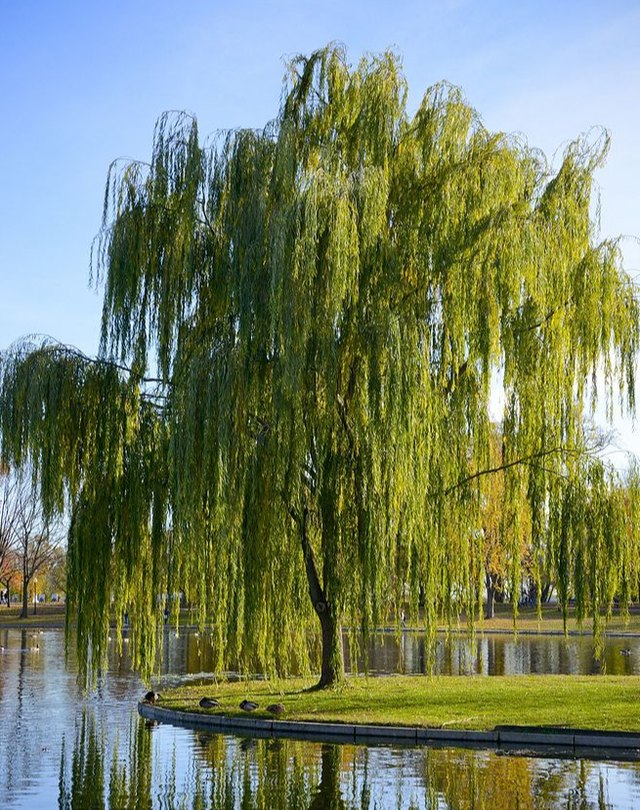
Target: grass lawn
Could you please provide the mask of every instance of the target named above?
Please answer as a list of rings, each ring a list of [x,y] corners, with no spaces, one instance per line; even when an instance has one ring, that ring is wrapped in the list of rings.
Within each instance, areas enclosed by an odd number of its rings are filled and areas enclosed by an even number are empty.
[[[640,676],[548,676],[462,677],[393,676],[375,678],[349,677],[341,689],[316,692],[305,691],[314,680],[294,679],[276,682],[259,681],[221,682],[216,686],[190,686],[162,692],[161,707],[185,711],[208,713],[223,713],[228,716],[248,716],[237,707],[245,697],[261,705],[251,716],[272,717],[263,708],[271,703],[282,702],[287,712],[281,719],[367,724],[406,725],[439,728],[492,729],[498,725],[545,726],[640,732]],[[201,710],[197,702],[204,695],[219,699],[221,706],[219,710]]]
[[[536,608],[519,608],[517,623],[518,632],[564,632],[562,614],[555,605],[544,605],[542,611],[542,620],[538,618]],[[478,624],[478,629],[485,632],[498,631],[513,631],[514,625],[511,606],[499,604],[495,606],[495,615],[493,619],[485,620]],[[607,633],[623,633],[640,634],[640,608],[633,606],[626,621],[616,611],[607,623]],[[592,633],[592,622],[590,618],[585,619],[580,627],[575,618],[575,610],[570,607],[567,625],[568,632],[581,632],[587,634]]]
[[[33,615],[33,603],[29,602],[28,617],[20,620],[21,604],[13,604],[8,609],[5,605],[0,607],[0,626],[40,628],[64,626],[66,609],[64,603],[50,603],[38,604],[36,616]]]

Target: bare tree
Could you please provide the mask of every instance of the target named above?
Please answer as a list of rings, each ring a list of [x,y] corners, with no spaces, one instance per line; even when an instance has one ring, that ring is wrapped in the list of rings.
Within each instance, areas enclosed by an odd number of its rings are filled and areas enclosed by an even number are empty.
[[[32,488],[22,481],[18,488],[17,509],[17,531],[16,546],[21,563],[22,583],[22,605],[21,618],[27,618],[29,585],[40,569],[52,559],[60,545],[60,536],[59,525],[50,523],[44,519],[41,503]]]
[[[61,532],[59,523],[51,523],[45,519],[40,501],[26,474],[18,477],[3,470],[0,479],[0,580],[8,592],[15,576],[20,575],[22,580],[22,605],[21,618],[26,618],[28,609],[28,594],[30,583],[41,569],[54,558],[61,545]]]
[[[17,520],[16,499],[18,484],[16,478],[10,476],[6,469],[0,467],[0,583],[6,591],[6,598],[9,605],[11,584],[19,569],[18,557],[16,551],[17,534],[16,529]]]

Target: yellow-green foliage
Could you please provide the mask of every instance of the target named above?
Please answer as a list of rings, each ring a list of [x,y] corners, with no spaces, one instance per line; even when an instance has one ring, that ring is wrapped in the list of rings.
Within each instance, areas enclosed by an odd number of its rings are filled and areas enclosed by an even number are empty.
[[[425,623],[433,639],[437,612],[472,615],[482,577],[480,470],[490,465],[488,399],[493,374],[502,368],[507,406],[502,430],[506,501],[529,495],[534,541],[552,556],[565,600],[575,592],[585,612],[608,605],[620,582],[632,583],[638,557],[635,535],[620,532],[611,480],[584,462],[583,417],[594,391],[584,383],[602,365],[610,389],[617,380],[631,407],[638,336],[638,307],[615,242],[599,243],[590,215],[592,176],[606,155],[607,142],[581,139],[568,148],[557,173],[521,138],[488,132],[458,89],[445,84],[430,89],[413,117],[406,111],[406,83],[395,55],[368,56],[352,69],[342,48],[333,46],[290,63],[279,114],[263,131],[230,131],[203,147],[192,116],[167,114],[158,121],[150,163],[113,164],[106,189],[103,227],[94,249],[94,273],[105,289],[100,363],[53,345],[16,353],[3,363],[0,423],[3,456],[11,463],[33,462],[48,510],[62,509],[66,491],[74,514],[70,543],[70,602],[78,608],[79,653],[98,667],[104,654],[110,598],[132,618],[136,661],[148,674],[155,655],[155,625],[165,595],[183,589],[213,623],[221,668],[232,661],[274,673],[306,660],[316,622],[309,598],[300,534],[304,516],[328,610],[365,636],[408,599],[415,614],[421,590],[425,597]]]

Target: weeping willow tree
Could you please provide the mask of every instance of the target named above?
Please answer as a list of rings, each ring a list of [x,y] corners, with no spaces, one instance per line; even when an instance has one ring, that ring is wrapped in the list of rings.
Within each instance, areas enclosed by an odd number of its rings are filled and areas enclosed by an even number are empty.
[[[634,536],[611,536],[615,521],[601,523],[601,543],[578,543],[580,497],[588,479],[583,425],[596,398],[595,374],[603,369],[608,401],[616,390],[632,410],[639,309],[616,241],[599,241],[592,215],[592,177],[607,155],[607,137],[579,139],[568,148],[557,172],[521,138],[489,132],[459,90],[444,83],[429,89],[413,117],[406,111],[407,85],[393,53],[366,57],[354,68],[338,46],[290,62],[278,116],[262,130],[233,130],[201,144],[195,118],[185,114],[163,114],[155,129],[151,161],[112,165],[106,187],[103,225],[93,249],[92,273],[104,290],[101,348],[95,360],[53,342],[16,348],[3,362],[0,422],[2,455],[10,465],[32,464],[48,513],[71,507],[68,604],[76,613],[80,660],[95,669],[105,658],[111,600],[132,619],[134,660],[148,675],[156,654],[156,627],[164,596],[182,588],[211,626],[220,668],[230,661],[271,673],[307,666],[315,637],[321,644],[320,685],[334,684],[343,674],[341,628],[364,642],[389,615],[399,615],[407,598],[433,641],[438,617],[472,616],[482,594],[481,504],[490,461],[489,394],[499,368],[506,398],[502,455],[505,507],[528,516],[534,541],[545,551],[560,503],[578,529],[554,532],[551,547],[566,580],[563,599],[577,590],[587,613],[603,607],[591,585],[629,577],[639,554]],[[527,510],[513,508],[524,497]]]

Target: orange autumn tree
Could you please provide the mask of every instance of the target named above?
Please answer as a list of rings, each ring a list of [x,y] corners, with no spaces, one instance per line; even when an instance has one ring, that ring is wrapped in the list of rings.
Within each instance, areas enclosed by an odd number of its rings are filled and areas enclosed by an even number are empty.
[[[484,587],[486,598],[484,619],[493,619],[496,599],[510,598],[515,611],[517,607],[521,581],[527,574],[527,565],[529,560],[531,523],[523,477],[516,475],[507,476],[503,469],[502,438],[499,430],[494,426],[491,430],[489,445],[489,465],[495,472],[484,477],[480,496],[481,502],[480,507],[484,565]]]

